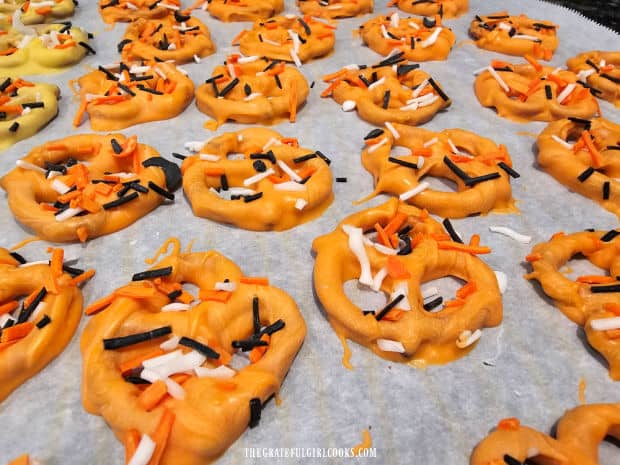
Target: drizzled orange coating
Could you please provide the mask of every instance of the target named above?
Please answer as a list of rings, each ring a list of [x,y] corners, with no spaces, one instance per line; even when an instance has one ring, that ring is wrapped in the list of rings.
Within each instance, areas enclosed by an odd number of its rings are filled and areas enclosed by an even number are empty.
[[[438,15],[446,19],[457,18],[468,11],[468,0],[427,0],[423,1],[409,0],[396,0],[391,2],[401,10],[415,15],[431,17]]]
[[[196,102],[199,110],[215,119],[219,125],[228,120],[243,123],[273,124],[286,117],[294,123],[297,110],[304,104],[309,93],[309,86],[304,76],[294,67],[260,58],[246,63],[239,63],[240,55],[232,55],[227,58],[225,65],[217,66],[212,72],[211,82],[203,84],[196,89]],[[216,96],[215,85],[218,89]],[[226,90],[230,84],[230,90]]]
[[[616,51],[587,51],[567,60],[567,65],[569,70],[577,74],[586,73],[585,81],[593,88],[594,95],[612,103],[620,109],[620,52]],[[596,66],[596,69],[587,63],[588,60]]]
[[[452,242],[441,226],[425,212],[392,198],[385,204],[356,213],[344,219],[333,232],[315,239],[312,246],[315,253],[314,284],[317,295],[335,332],[343,339],[349,339],[369,348],[381,357],[398,362],[445,363],[464,355],[468,350],[457,347],[455,342],[466,332],[500,324],[502,319],[502,302],[496,278],[492,270],[474,254],[488,253],[490,249],[477,246],[466,246]],[[387,266],[387,274],[377,289],[391,296],[391,302],[404,293],[411,310],[399,310],[399,305],[389,312],[401,312],[377,321],[376,316],[380,309],[375,309],[375,315],[363,313],[361,309],[350,301],[343,290],[344,283],[365,275],[359,260],[351,249],[353,240],[343,228],[353,228],[352,235],[376,229],[384,231],[391,240],[389,244],[411,242],[412,252],[404,255],[388,255],[370,244],[364,245],[370,269],[369,277],[372,281]],[[419,284],[445,276],[453,276],[468,282],[475,290],[462,299],[458,298],[440,312],[425,311]],[[402,343],[404,353],[382,351],[378,345],[380,338]],[[410,231],[393,239],[392,230],[399,230],[408,226],[412,227]],[[400,272],[390,271],[392,260],[397,260]]]
[[[617,179],[620,175],[620,164],[617,158],[620,151],[620,125],[614,123],[603,118],[593,118],[589,124],[589,130],[581,123],[565,119],[550,123],[540,134],[537,140],[538,150],[538,164],[553,177],[568,188],[595,201],[604,208],[620,217],[620,184]],[[597,170],[581,182],[580,175],[590,168]],[[559,141],[577,140],[571,149]],[[584,143],[585,138],[591,141],[591,145]],[[608,188],[608,192],[606,197],[606,184]]]
[[[333,19],[353,17],[363,15],[368,13],[372,13],[374,5],[374,0],[328,0],[327,2],[318,0],[297,0],[297,4],[302,14],[306,15]]]
[[[195,61],[195,57],[201,58],[210,55],[215,52],[215,46],[212,41],[208,28],[199,20],[193,17],[179,22],[174,16],[170,15],[161,19],[139,19],[128,26],[122,41],[132,41],[123,46],[122,53],[123,60],[129,62],[139,59],[150,61],[157,59],[164,61],[172,60],[179,64]],[[160,50],[164,37],[175,48]]]
[[[137,142],[135,136],[128,139],[119,134],[101,135],[84,134],[46,143],[33,149],[22,161],[39,167],[41,171],[19,166],[0,179],[0,186],[7,192],[9,208],[20,223],[32,230],[43,239],[56,242],[82,241],[117,231],[128,226],[161,204],[164,198],[147,187],[150,181],[164,189],[174,176],[176,165],[161,158],[156,150],[149,146]],[[148,193],[141,193],[134,199],[118,207],[104,209],[102,205],[120,198],[117,194],[123,187],[122,183],[137,180],[148,189]],[[80,208],[88,213],[81,216],[74,216],[60,221],[54,213],[60,213],[53,203],[62,200],[72,208]],[[46,179],[46,163],[64,165],[71,157],[79,162],[75,165],[67,167],[67,174]],[[53,188],[55,181],[64,184],[67,188],[76,187],[75,191],[62,195]],[[125,151],[117,157],[111,143],[113,138]],[[165,173],[159,166],[142,166],[163,160],[169,173]],[[134,195],[131,190],[125,195]],[[177,186],[169,185],[170,190]],[[122,179],[117,173],[123,173]],[[108,177],[105,173],[114,174]]]
[[[415,62],[437,60],[446,60],[456,40],[455,36],[451,29],[445,26],[435,26],[427,28],[420,18],[400,18],[396,12],[388,17],[382,15],[369,20],[360,27],[360,35],[364,43],[379,54],[386,56],[396,49],[403,52],[406,59]]]
[[[137,80],[125,79],[120,85],[124,86],[130,90],[134,95],[121,88],[118,81],[112,79],[100,70],[94,70],[78,79],[82,102],[74,123],[77,127],[81,122],[81,115],[85,110],[88,115],[92,129],[99,131],[111,131],[123,129],[137,124],[168,119],[175,117],[185,109],[193,99],[194,87],[193,82],[172,63],[151,63],[149,71],[136,74],[150,76],[149,80]],[[129,74],[125,69],[124,74]]]
[[[327,55],[333,48],[335,41],[334,27],[323,22],[316,20],[309,16],[304,17],[290,16],[277,16],[266,21],[260,20],[255,22],[252,29],[242,31],[239,37],[238,44],[242,53],[247,56],[264,56],[271,59],[287,61],[294,61],[293,54],[296,53],[300,61],[304,62]],[[295,53],[296,42],[292,37],[295,33],[299,38],[297,44],[298,49]],[[306,30],[305,26],[309,28],[310,34]]]
[[[279,390],[284,377],[303,341],[306,331],[305,323],[294,301],[280,289],[265,284],[245,284],[242,272],[234,263],[215,251],[199,252],[181,252],[178,240],[169,240],[162,249],[173,243],[174,248],[171,254],[158,263],[155,268],[172,267],[172,273],[157,284],[153,279],[130,284],[124,288],[150,285],[153,291],[151,297],[136,299],[116,295],[109,306],[89,321],[81,339],[83,363],[82,397],[85,409],[90,413],[102,416],[120,441],[132,430],[148,434],[155,429],[165,411],[171,412],[176,417],[159,465],[203,465],[216,459],[243,433],[250,420],[249,399],[259,398],[262,404]],[[134,334],[169,325],[173,335],[194,339],[217,351],[219,359],[207,359],[206,368],[228,364],[233,351],[232,341],[248,339],[253,333],[253,301],[258,298],[260,325],[269,326],[281,319],[285,326],[272,334],[266,352],[259,360],[238,370],[229,379],[199,378],[192,373],[182,383],[185,399],[175,399],[168,395],[154,408],[147,412],[138,401],[143,388],[125,381],[119,367],[129,360],[142,357],[156,349],[165,339],[161,338],[115,350],[104,350],[102,339]],[[170,302],[165,289],[191,282],[203,291],[211,290],[226,279],[237,285],[225,302],[201,299],[189,311],[161,312],[161,308]],[[185,346],[177,346],[181,350],[189,351]]]
[[[428,189],[406,200],[416,206],[443,217],[461,218],[476,214],[484,214],[490,212],[517,212],[512,196],[509,175],[497,165],[501,162],[512,165],[510,156],[503,145],[498,146],[491,140],[461,129],[447,129],[441,132],[433,132],[428,130],[394,123],[392,126],[399,136],[397,140],[387,127],[382,134],[372,141],[379,145],[373,150],[374,145],[369,145],[362,151],[362,164],[372,174],[375,181],[375,189],[372,196],[385,192],[398,196],[419,186],[424,178],[433,177],[449,179],[458,185],[458,192],[445,192]],[[448,158],[471,178],[498,172],[499,177],[469,186],[445,164],[444,157]],[[417,169],[397,164],[390,158],[418,165],[420,161],[418,153],[423,153],[422,165]],[[393,157],[392,151],[395,146],[410,150],[410,155]],[[454,153],[448,142],[453,142],[459,153]],[[427,147],[423,144],[437,140]]]
[[[541,65],[500,63],[494,62],[492,66],[509,89],[505,90],[488,69],[480,73],[476,79],[474,85],[475,93],[482,106],[495,108],[498,115],[517,122],[542,121],[550,121],[570,117],[589,118],[598,113],[598,105],[596,99],[591,95],[590,91],[577,82],[577,77],[573,72],[562,70],[556,71],[555,68]],[[567,87],[574,85],[573,91],[561,102],[557,99]],[[551,99],[547,97],[546,86],[549,90]],[[504,72],[503,68],[509,69]]]
[[[99,0],[99,11],[102,18],[105,23],[112,24],[118,22],[131,22],[141,18],[151,19],[154,18],[162,18],[170,14],[171,10],[165,7],[159,6],[159,2],[174,6],[180,6],[180,0],[160,0],[156,2],[149,0]],[[157,3],[157,6],[150,8],[153,3]]]
[[[62,352],[71,339],[80,321],[82,306],[82,295],[80,289],[72,281],[72,277],[61,270],[58,274],[47,265],[39,264],[26,267],[19,267],[17,262],[6,249],[0,247],[0,306],[23,297],[38,294],[42,287],[49,286],[48,292],[43,299],[44,305],[39,312],[32,314],[32,323],[22,323],[21,326],[27,326],[24,337],[13,339],[8,335],[6,328],[0,338],[0,402],[19,386],[40,371],[51,361]],[[47,314],[51,322],[40,329],[35,325]],[[16,328],[20,325],[16,322],[12,328]],[[50,285],[50,281],[54,281],[54,286]]]
[[[330,83],[329,87],[320,95],[324,97],[331,96],[338,104],[342,105],[347,101],[352,101],[360,118],[373,124],[381,126],[386,122],[394,122],[411,125],[423,124],[433,118],[437,112],[450,106],[451,102],[447,94],[439,95],[438,91],[430,83],[431,75],[417,68],[417,65],[405,62],[398,64],[396,72],[391,66],[382,66],[375,68],[370,66],[361,70],[344,68],[337,72],[323,78],[323,80]],[[384,108],[385,95],[387,91],[391,92],[387,107]],[[416,94],[416,88],[426,82],[428,84]],[[373,73],[376,73],[377,81],[373,81]],[[369,86],[361,79],[360,75],[364,77]],[[418,106],[414,101],[421,101]],[[433,82],[440,88],[439,83]]]
[[[576,407],[566,412],[557,424],[555,438],[523,425],[517,421],[514,427],[507,429],[498,428],[492,432],[475,447],[470,458],[470,465],[504,465],[506,454],[520,463],[529,458],[531,463],[545,463],[557,465],[601,465],[598,458],[599,444],[608,436],[620,440],[620,403],[611,404],[590,404]]]
[[[613,337],[613,333],[596,330],[590,326],[592,321],[617,316],[619,312],[613,310],[620,307],[620,292],[593,292],[593,288],[608,286],[616,283],[615,279],[606,279],[599,277],[586,276],[576,281],[571,280],[559,271],[574,255],[581,254],[593,264],[606,271],[613,277],[620,275],[620,240],[615,237],[608,241],[604,231],[590,232],[586,231],[569,234],[556,235],[549,242],[537,244],[528,258],[533,271],[525,276],[526,279],[539,281],[545,293],[553,300],[555,305],[573,322],[584,327],[589,344],[608,360],[610,377],[615,380],[620,380],[620,338]],[[605,237],[606,241],[600,239]]]
[[[230,224],[249,230],[285,230],[311,220],[322,213],[333,201],[331,172],[326,162],[318,156],[305,161],[294,162],[295,159],[309,154],[313,151],[299,147],[295,140],[291,145],[278,132],[258,127],[235,132],[226,133],[210,140],[200,152],[221,157],[216,161],[201,160],[199,154],[186,158],[182,166],[184,189],[195,215]],[[248,194],[261,192],[263,197],[247,203],[243,199],[229,200],[223,197],[231,192],[221,190],[219,194],[213,191],[222,187],[222,176],[226,176],[229,188],[252,189]],[[245,185],[244,180],[260,174],[254,167],[257,162],[265,170],[271,169],[275,173],[255,183]],[[304,184],[296,183],[276,162],[282,161],[302,178],[309,177]],[[273,152],[275,163],[267,159],[251,159],[251,153]],[[227,154],[243,153],[244,159],[227,159]],[[297,209],[297,202],[305,202],[302,209]],[[267,150],[262,150],[267,144],[271,144]],[[293,186],[278,190],[287,185]]]
[[[211,0],[208,4],[208,12],[214,17],[225,22],[254,21],[269,18],[281,12],[284,8],[284,0]]]
[[[485,16],[478,16],[472,21],[469,31],[470,36],[475,40],[475,44],[480,48],[514,56],[521,56],[530,55],[539,59],[550,60],[558,46],[557,30],[559,26],[548,21],[532,19],[522,14],[518,16],[510,16],[506,11]],[[522,39],[518,36],[528,36]]]

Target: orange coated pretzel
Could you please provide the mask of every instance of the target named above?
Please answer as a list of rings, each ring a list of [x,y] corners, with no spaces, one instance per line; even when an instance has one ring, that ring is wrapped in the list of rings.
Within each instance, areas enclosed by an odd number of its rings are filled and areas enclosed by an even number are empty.
[[[620,175],[620,164],[617,159],[620,149],[620,126],[602,118],[595,118],[591,120],[583,120],[572,118],[550,123],[540,134],[537,140],[538,150],[538,164],[558,181],[572,190],[595,201],[604,208],[620,217],[620,184],[617,179]],[[576,143],[568,143],[573,139]]]
[[[461,129],[449,129],[439,132],[394,123],[384,130],[374,129],[365,139],[367,147],[362,151],[362,164],[372,174],[375,181],[375,189],[371,197],[385,191],[441,217],[460,218],[476,214],[484,214],[492,211],[507,212],[516,211],[511,193],[510,176],[519,176],[512,168],[511,158],[505,146],[496,144],[491,140]],[[450,179],[458,185],[458,192],[445,192],[429,189],[429,185],[424,179],[429,176]],[[404,148],[405,153],[397,156],[392,153],[395,147]]]
[[[253,128],[235,132],[225,133],[211,140],[203,146],[198,154],[185,159],[182,166],[184,190],[196,215],[251,230],[285,230],[310,220],[321,214],[333,202],[332,176],[324,155],[300,147],[295,139],[284,138],[277,132],[262,128]],[[226,159],[230,153],[243,153],[243,159]]]
[[[475,44],[480,48],[514,56],[524,56],[529,55],[539,59],[550,60],[558,46],[557,30],[559,26],[548,21],[531,19],[525,15],[511,16],[505,11],[484,16],[476,16],[470,25],[469,34],[475,40]]]
[[[390,5],[396,6],[401,10],[415,15],[431,17],[438,15],[443,18],[448,19],[455,18],[460,16],[468,11],[468,0],[391,0]]]
[[[243,30],[237,38],[233,41],[233,45],[239,45],[241,52],[247,56],[262,56],[272,59],[293,62],[298,66],[311,59],[321,57],[327,54],[333,49],[335,41],[335,27],[309,17],[288,16],[278,16],[265,21],[260,20],[255,22],[251,30]]]
[[[515,465],[525,463],[541,463],[557,465],[599,465],[598,452],[599,444],[608,436],[620,440],[620,404],[589,404],[580,406],[566,412],[557,424],[555,439],[534,429],[521,425],[517,418],[507,418],[500,421],[496,429],[477,445],[470,458],[470,465]]]
[[[365,210],[345,218],[333,232],[315,239],[312,247],[316,255],[314,274],[315,290],[333,328],[343,343],[347,338],[368,347],[383,358],[400,362],[445,363],[463,355],[481,336],[481,328],[500,325],[502,318],[502,302],[495,273],[476,254],[490,253],[490,248],[478,245],[478,237],[473,238],[469,245],[454,241],[428,213],[393,199],[383,205]],[[457,292],[456,299],[446,302],[443,311],[432,313],[426,309],[419,284],[446,276],[453,276],[468,282]],[[382,292],[390,296],[386,306],[373,312],[364,311],[350,301],[343,289],[344,282],[355,279],[376,292]],[[377,232],[374,240],[368,231]]]
[[[141,18],[151,19],[156,18],[162,18],[168,15],[173,11],[177,11],[180,7],[180,0],[99,0],[99,11],[102,18],[105,23],[112,24],[118,22],[131,22]]]
[[[307,15],[332,19],[345,18],[360,16],[368,13],[372,13],[374,6],[374,0],[297,0],[297,4],[302,14]]]
[[[126,447],[127,460],[131,459],[141,439],[155,444],[154,452],[141,463],[156,463],[160,465],[199,465],[210,463],[223,453],[247,428],[258,426],[263,403],[278,391],[305,337],[306,325],[293,299],[280,289],[270,286],[267,278],[246,277],[234,263],[217,252],[181,252],[178,239],[169,239],[158,253],[164,252],[171,243],[174,247],[173,252],[148,271],[134,275],[131,282],[87,308],[88,313],[98,312],[86,326],[81,341],[83,360],[82,396],[85,409],[92,414],[101,415]],[[182,289],[185,282],[200,287],[199,296],[194,296]]]
[[[23,454],[10,462],[6,465],[42,465],[41,462],[40,462],[35,459],[31,458],[29,454]]]
[[[590,118],[599,112],[598,103],[589,90],[577,81],[577,76],[572,72],[541,65],[532,57],[527,56],[528,64],[512,64],[500,61],[493,61],[490,66],[481,70],[474,83],[475,93],[482,106],[495,108],[498,115],[517,122],[542,121],[551,121],[567,117]]]
[[[0,186],[7,192],[9,207],[19,222],[35,231],[42,239],[55,242],[83,241],[125,228],[158,206],[166,199],[175,199],[167,189],[172,190],[180,184],[181,176],[177,165],[160,157],[156,150],[149,146],[138,143],[136,136],[128,137],[118,134],[105,135],[77,135],[46,143],[33,149],[27,156],[17,162],[17,167],[0,179]]]
[[[331,83],[320,96],[324,97],[331,96],[346,111],[356,110],[361,118],[375,125],[382,125],[386,122],[395,122],[403,124],[418,125],[429,121],[438,112],[451,104],[450,99],[435,80],[427,73],[419,69],[419,65],[403,62],[403,52],[399,52],[372,66],[363,66],[351,65],[329,75],[323,77],[323,81]]]
[[[210,78],[196,90],[196,101],[199,110],[215,119],[218,125],[230,120],[240,123],[249,123],[272,124],[287,116],[290,122],[295,122],[298,109],[304,104],[309,93],[309,87],[305,78],[297,69],[282,62],[254,56],[250,57],[241,57],[237,55],[230,55],[224,65],[216,66]]]
[[[0,5],[0,13],[8,14],[12,16],[16,10],[21,9],[21,14],[19,17],[22,23],[27,25],[47,23],[60,19],[72,16],[75,10],[76,4],[73,0],[54,0],[53,5],[46,4],[43,6],[36,5],[43,2],[32,2],[25,0],[4,0]]]
[[[194,84],[181,70],[171,63],[150,63],[146,65],[128,65],[121,63],[113,69],[101,67],[77,79],[80,89],[81,103],[74,120],[74,127],[81,125],[84,114],[87,113],[93,130],[102,131],[114,131],[147,122],[169,119],[181,114],[193,99]]]
[[[211,0],[206,4],[209,13],[214,17],[225,22],[252,21],[269,18],[281,12],[284,8],[284,0]]]
[[[62,249],[53,249],[49,265],[44,262],[28,262],[19,254],[0,248],[0,388],[0,402],[10,395],[15,389],[37,373],[62,352],[71,339],[79,323],[82,310],[82,295],[78,285],[93,276],[94,270],[85,271],[67,267],[63,264],[64,254]]]
[[[171,60],[179,64],[196,61],[215,52],[215,46],[212,42],[208,28],[199,20],[193,17],[178,14],[159,19],[140,19],[129,24],[122,40],[119,44],[123,60],[129,62],[135,59],[167,61]]]
[[[568,60],[567,65],[570,71],[576,73],[580,81],[587,83],[594,95],[605,100],[609,101],[620,108],[620,52],[589,51],[580,54]]]
[[[455,36],[451,29],[426,19],[410,18],[400,18],[398,13],[395,12],[388,16],[379,16],[368,21],[360,26],[360,35],[364,43],[379,54],[386,56],[395,51],[400,51],[404,53],[403,57],[408,60],[416,61],[446,60],[456,40]]]
[[[609,362],[610,377],[615,380],[620,380],[620,285],[616,279],[620,274],[620,240],[615,239],[620,233],[614,229],[610,231],[580,232],[567,235],[560,233],[554,235],[548,242],[537,244],[526,258],[534,270],[525,276],[526,279],[539,281],[545,293],[553,300],[555,305],[570,319],[584,328],[589,344]],[[576,281],[572,281],[559,271],[571,258],[580,253],[593,264],[609,272],[608,276],[587,275],[578,277]]]

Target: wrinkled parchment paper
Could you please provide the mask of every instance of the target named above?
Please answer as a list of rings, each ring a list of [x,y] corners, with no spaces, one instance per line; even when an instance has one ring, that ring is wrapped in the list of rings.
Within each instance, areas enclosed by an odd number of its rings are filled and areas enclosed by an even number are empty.
[[[335,53],[302,67],[309,81],[317,80],[306,105],[298,114],[297,124],[282,123],[274,127],[284,135],[298,138],[302,146],[329,154],[334,175],[348,177],[348,183],[334,183],[335,201],[320,219],[282,233],[243,231],[194,217],[181,191],[173,205],[163,206],[123,231],[80,245],[66,246],[67,255],[81,257],[78,266],[96,268],[97,276],[84,287],[85,302],[89,303],[127,282],[133,273],[147,268],[143,261],[172,234],[180,237],[185,245],[195,238],[194,250],[217,249],[239,264],[247,275],[268,275],[272,283],[292,294],[308,324],[308,336],[281,389],[282,404],[267,403],[259,427],[245,432],[218,462],[222,465],[256,463],[342,463],[345,459],[246,459],[245,447],[350,447],[361,442],[361,430],[370,427],[377,458],[351,459],[363,463],[444,465],[467,463],[471,450],[502,417],[517,416],[526,424],[547,432],[564,411],[578,404],[578,381],[584,377],[588,402],[619,402],[619,384],[609,380],[604,362],[586,344],[582,331],[551,305],[534,284],[525,281],[523,259],[532,247],[489,232],[489,225],[504,225],[533,237],[533,244],[560,230],[568,232],[594,227],[606,230],[618,226],[618,219],[589,200],[569,191],[536,167],[533,136],[543,129],[544,123],[515,124],[480,106],[473,92],[473,71],[489,64],[491,59],[507,57],[478,49],[469,42],[454,48],[447,62],[423,63],[453,99],[452,106],[423,127],[436,130],[461,126],[507,145],[521,178],[513,182],[513,192],[522,213],[518,215],[496,215],[452,221],[458,231],[466,237],[478,232],[494,252],[484,258],[495,269],[505,272],[510,280],[504,297],[505,320],[500,328],[487,329],[471,354],[449,365],[419,369],[386,361],[351,343],[353,372],[342,368],[342,348],[313,295],[311,240],[332,230],[341,218],[359,209],[351,203],[372,190],[372,179],[359,163],[363,137],[372,127],[352,113],[345,113],[330,99],[318,98],[325,86],[319,77],[350,63],[374,63],[381,59],[351,32],[371,16],[339,21]],[[0,464],[27,451],[48,465],[122,465],[124,451],[102,419],[85,413],[81,405],[79,335],[88,318],[83,318],[80,328],[65,352],[0,405]],[[95,0],[82,0],[73,21],[96,34],[93,43],[97,53],[66,73],[30,79],[55,82],[63,89],[59,117],[40,133],[0,154],[0,174],[12,169],[16,160],[42,142],[90,130],[86,123],[76,131],[70,125],[78,106],[66,82],[83,74],[88,67],[117,61],[116,44],[120,41],[125,24],[108,31],[97,13]],[[569,57],[589,49],[618,50],[620,36],[569,10],[536,0],[508,1],[471,0],[469,13],[456,20],[445,21],[456,33],[458,42],[467,40],[467,29],[474,14],[487,14],[504,9],[559,23],[560,46],[551,63],[561,67]],[[192,104],[181,116],[169,121],[150,123],[122,131],[156,147],[165,158],[175,151],[183,152],[184,141],[208,139],[213,134],[202,127],[207,118]],[[229,43],[248,23],[220,23],[201,11],[196,15],[208,25],[218,52],[199,63],[184,66],[196,84],[202,82],[226,55],[238,50]],[[13,220],[2,193],[0,246],[9,247],[31,234]],[[46,242],[36,242],[20,251],[30,260],[45,259]],[[617,462],[619,452],[608,444],[602,447],[602,464]],[[611,104],[600,102],[604,116],[619,122],[620,114]],[[375,14],[391,13],[384,0],[376,0]],[[216,134],[244,127],[229,123],[220,128]],[[298,13],[293,0],[287,0],[285,13]],[[365,206],[384,202],[379,197]]]

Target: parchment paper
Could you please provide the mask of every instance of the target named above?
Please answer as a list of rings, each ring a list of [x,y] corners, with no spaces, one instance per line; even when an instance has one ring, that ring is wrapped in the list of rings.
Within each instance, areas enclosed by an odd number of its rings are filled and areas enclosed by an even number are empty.
[[[502,417],[517,416],[526,424],[547,432],[565,410],[578,405],[578,381],[583,377],[587,382],[586,397],[589,402],[619,402],[619,384],[609,380],[605,363],[587,345],[581,331],[546,300],[535,285],[525,281],[523,259],[531,248],[487,231],[489,225],[504,225],[533,236],[533,244],[560,230],[568,232],[594,227],[605,230],[618,226],[617,218],[586,198],[569,191],[536,167],[532,137],[518,132],[539,133],[545,123],[515,124],[480,106],[473,92],[473,71],[505,56],[477,49],[472,43],[455,47],[447,61],[421,64],[440,82],[454,101],[451,107],[424,126],[435,131],[459,126],[506,144],[522,177],[512,182],[521,215],[492,215],[452,222],[465,237],[478,232],[494,252],[484,258],[495,269],[504,271],[510,280],[504,297],[505,316],[501,328],[487,329],[477,347],[466,357],[451,364],[422,370],[385,361],[364,348],[351,343],[353,372],[342,368],[342,348],[313,295],[311,240],[332,230],[341,218],[359,209],[351,203],[372,190],[372,179],[359,162],[363,136],[372,128],[353,113],[343,113],[335,101],[318,98],[325,86],[319,76],[351,63],[373,63],[382,59],[350,32],[372,16],[339,21],[335,53],[303,66],[302,71],[316,84],[295,125],[285,122],[274,127],[284,135],[298,138],[302,146],[320,150],[331,157],[334,176],[347,176],[348,183],[334,183],[335,201],[320,219],[282,233],[255,233],[227,227],[194,216],[181,191],[173,205],[161,207],[123,231],[79,245],[67,246],[68,254],[80,257],[79,266],[96,268],[97,276],[84,287],[85,302],[91,302],[127,282],[133,273],[145,269],[144,260],[172,234],[187,242],[196,239],[194,250],[217,249],[238,263],[248,275],[265,275],[295,298],[308,324],[308,336],[281,390],[282,405],[270,401],[264,409],[260,427],[246,431],[218,462],[222,465],[254,463],[342,463],[344,459],[246,459],[245,447],[349,447],[361,442],[361,430],[370,428],[378,458],[352,460],[366,463],[442,465],[467,463],[471,450]],[[80,396],[81,361],[78,342],[86,317],[69,346],[55,361],[0,404],[0,464],[27,451],[48,465],[122,465],[124,451],[102,419],[83,412]],[[57,82],[63,91],[59,117],[40,133],[0,154],[0,173],[5,173],[35,145],[78,132],[90,132],[88,123],[75,130],[70,125],[79,103],[73,100],[66,81],[84,74],[86,67],[117,61],[116,47],[126,26],[120,24],[108,32],[97,12],[95,0],[82,0],[73,21],[95,33],[96,54],[66,73],[30,79]],[[567,9],[535,0],[509,1],[471,1],[469,13],[457,20],[444,21],[455,31],[459,42],[466,40],[471,17],[504,9],[559,23],[560,46],[551,63],[561,67],[570,56],[591,49],[620,49],[620,36]],[[150,123],[121,131],[155,147],[167,158],[173,150],[182,152],[184,141],[208,139],[213,134],[202,127],[207,118],[192,104],[181,116],[169,121]],[[201,11],[196,15],[209,26],[218,52],[199,63],[184,66],[197,85],[209,76],[216,63],[235,50],[229,43],[248,23],[220,23]],[[8,247],[32,234],[15,223],[2,193],[0,246]],[[45,259],[46,242],[37,242],[20,251],[30,260]],[[610,445],[602,446],[602,464],[617,463],[619,451]],[[601,101],[603,115],[618,122],[620,114],[612,105]],[[374,14],[396,11],[378,0]],[[292,0],[286,0],[286,13],[299,13]],[[228,123],[217,134],[245,127]],[[378,197],[364,207],[385,201]]]

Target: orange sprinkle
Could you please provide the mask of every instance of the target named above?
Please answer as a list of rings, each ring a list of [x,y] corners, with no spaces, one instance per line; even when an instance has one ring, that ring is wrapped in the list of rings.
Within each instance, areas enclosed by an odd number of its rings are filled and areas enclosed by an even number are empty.
[[[537,72],[541,72],[543,69],[543,67],[535,58],[528,54],[525,54],[524,57],[535,69]]]
[[[602,162],[601,154],[595,146],[590,134],[588,130],[584,130],[581,135],[581,139],[582,138],[589,152],[592,160],[592,164],[595,169],[601,166]]]
[[[225,303],[229,300],[232,294],[231,292],[220,290],[205,290],[201,289],[199,292],[199,299],[203,301],[215,301]]]
[[[19,302],[15,300],[14,301],[10,301],[1,305],[0,306],[0,315],[4,315],[5,314],[13,311],[19,307]]]
[[[249,357],[251,363],[255,363],[259,361],[263,356],[267,350],[270,342],[270,336],[267,334],[263,334],[260,339],[262,341],[267,342],[268,346],[257,346],[253,348],[250,352]]]
[[[113,301],[115,297],[114,293],[104,297],[94,302],[88,306],[85,310],[85,315],[92,315],[97,313],[101,311],[110,305]]]
[[[220,380],[216,381],[215,386],[219,389],[223,391],[228,391],[228,392],[236,390],[237,386],[238,385],[234,382],[230,381],[229,381]]]
[[[382,317],[381,321],[398,321],[403,317],[405,312],[401,310],[395,309],[391,309]]]
[[[268,286],[269,284],[269,279],[265,277],[247,277],[245,276],[240,278],[240,283],[247,284],[261,285]]]
[[[126,361],[120,364],[119,367],[120,372],[124,374],[136,368],[140,367],[145,360],[148,360],[165,354],[165,350],[158,348],[155,350],[150,352]]]
[[[94,269],[90,269],[79,275],[74,277],[69,283],[76,286],[88,280],[94,276],[95,275],[95,271]]]
[[[497,425],[497,429],[499,430],[514,431],[518,430],[520,426],[520,422],[517,418],[513,417],[509,418],[501,419]]]
[[[27,336],[34,327],[34,323],[26,321],[26,322],[20,323],[10,327],[4,328],[0,337],[0,342],[4,343],[21,339]]]
[[[609,276],[587,275],[577,277],[576,281],[580,283],[595,284],[600,284],[611,283],[616,282],[616,278]]]
[[[555,240],[553,239],[559,238],[565,236],[565,232],[561,231],[555,233],[551,236],[550,240]]]
[[[399,280],[408,279],[412,276],[400,259],[395,256],[389,255],[386,262],[388,276],[395,280]]]
[[[140,299],[149,298],[155,295],[156,289],[151,285],[145,285],[146,282],[143,282],[139,284],[130,284],[120,288],[114,291],[113,295],[120,297],[127,297],[135,299]]]
[[[527,255],[525,258],[526,261],[532,263],[541,259],[543,257],[538,253],[534,253]]]
[[[446,250],[453,250],[466,252],[472,254],[486,254],[491,253],[491,249],[486,246],[480,246],[474,247],[463,244],[457,243],[450,241],[439,241],[437,244],[439,249]]]
[[[475,282],[474,281],[470,281],[459,289],[456,293],[457,298],[461,299],[465,299],[477,291],[477,286]]]
[[[620,304],[611,302],[607,302],[609,303],[604,303],[603,308],[607,311],[612,313],[618,316],[620,316]]]

